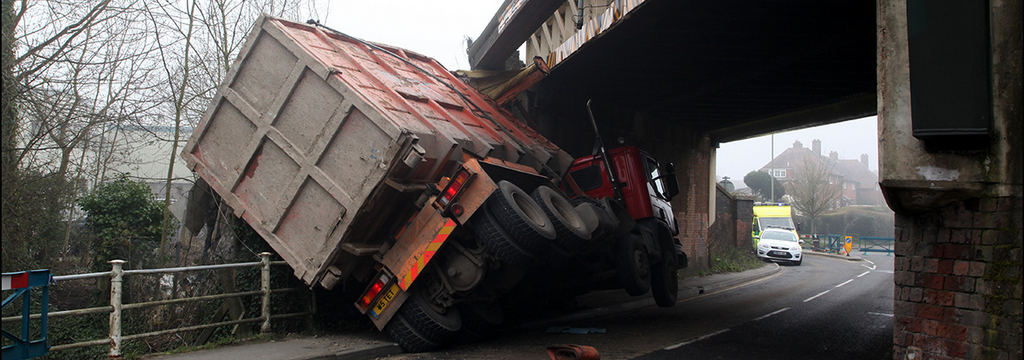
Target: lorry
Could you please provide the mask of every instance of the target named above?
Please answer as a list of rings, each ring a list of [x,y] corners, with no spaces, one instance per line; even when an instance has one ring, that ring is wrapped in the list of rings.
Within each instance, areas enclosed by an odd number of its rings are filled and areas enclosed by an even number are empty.
[[[752,236],[753,242],[753,246],[756,252],[761,232],[769,228],[780,228],[788,230],[794,233],[799,238],[797,226],[792,219],[792,212],[791,205],[784,203],[766,203],[760,202],[754,204],[753,209]]]
[[[238,57],[181,154],[192,171],[202,178],[237,215],[261,236],[307,285],[330,289],[344,282],[364,289],[352,304],[410,353],[436,349],[458,338],[471,338],[488,333],[503,322],[502,300],[512,295],[539,298],[569,297],[597,289],[620,288],[637,297],[651,292],[659,306],[673,306],[677,296],[678,269],[688,263],[676,238],[678,229],[670,201],[679,192],[672,164],[663,165],[638,147],[628,146],[608,150],[602,145],[591,155],[576,160],[434,60],[407,50],[354,38],[315,23],[300,23],[263,15],[256,23]]]

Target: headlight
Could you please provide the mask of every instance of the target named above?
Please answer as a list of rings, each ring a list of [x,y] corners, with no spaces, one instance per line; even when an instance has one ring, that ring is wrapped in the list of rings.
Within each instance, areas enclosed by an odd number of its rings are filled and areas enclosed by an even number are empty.
[[[764,248],[766,249],[771,247],[765,242],[759,242],[758,245],[759,248]]]

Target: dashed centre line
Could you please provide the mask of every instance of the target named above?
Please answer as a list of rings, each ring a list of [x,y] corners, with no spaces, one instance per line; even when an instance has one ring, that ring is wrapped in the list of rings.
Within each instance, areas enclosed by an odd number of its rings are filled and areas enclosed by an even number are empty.
[[[834,288],[838,288],[847,284],[853,281],[853,278],[835,286]]]
[[[714,336],[724,333],[731,329],[724,329],[719,331],[709,334],[687,341],[677,344],[666,347],[664,350],[672,350],[684,346],[707,339]]]
[[[859,278],[864,276],[870,273],[870,271],[865,271],[865,272],[857,276]]]
[[[808,302],[827,293],[831,291],[832,290],[826,290],[807,299],[803,300],[804,303]]]
[[[753,319],[753,321],[758,321],[769,317],[777,314],[781,313],[790,309],[791,308],[787,307],[762,316],[757,318]]]

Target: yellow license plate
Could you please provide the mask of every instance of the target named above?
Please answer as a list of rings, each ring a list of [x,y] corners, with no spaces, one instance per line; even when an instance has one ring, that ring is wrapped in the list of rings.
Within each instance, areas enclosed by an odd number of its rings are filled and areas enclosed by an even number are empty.
[[[388,290],[380,299],[370,312],[376,319],[380,315],[397,293],[399,289],[398,284],[392,284]]]

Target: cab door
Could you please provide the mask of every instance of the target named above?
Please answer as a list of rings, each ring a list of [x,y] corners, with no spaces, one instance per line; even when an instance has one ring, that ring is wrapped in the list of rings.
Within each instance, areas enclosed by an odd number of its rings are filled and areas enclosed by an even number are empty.
[[[645,165],[648,192],[654,216],[664,221],[674,235],[678,235],[678,228],[671,204],[671,198],[674,195],[671,184],[675,184],[674,178],[670,179],[668,177],[675,177],[674,173],[667,172],[663,171],[656,160],[646,153],[642,153],[643,161]],[[676,184],[676,193],[678,188]]]

